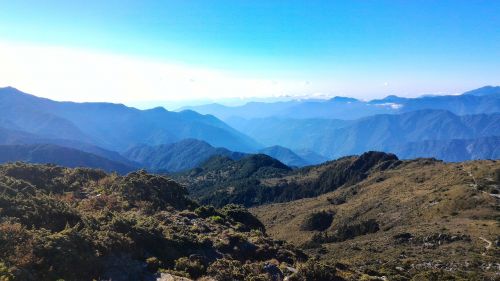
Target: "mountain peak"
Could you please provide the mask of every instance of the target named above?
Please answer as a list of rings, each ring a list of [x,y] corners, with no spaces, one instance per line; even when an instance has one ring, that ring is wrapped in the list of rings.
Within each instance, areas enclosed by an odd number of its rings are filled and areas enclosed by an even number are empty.
[[[337,96],[336,96],[332,98],[328,101],[337,102],[346,102],[344,103],[352,102],[356,102],[360,100],[353,98],[349,97]]]
[[[155,107],[150,109],[145,110],[147,111],[150,112],[167,112],[169,111],[164,108],[165,107],[160,106]]]
[[[463,95],[480,96],[485,96],[489,95],[500,94],[500,86],[492,86],[488,85],[480,88],[463,93]]]
[[[0,94],[20,95],[30,95],[28,94],[23,92],[18,89],[11,86],[6,86],[8,87],[0,87]]]

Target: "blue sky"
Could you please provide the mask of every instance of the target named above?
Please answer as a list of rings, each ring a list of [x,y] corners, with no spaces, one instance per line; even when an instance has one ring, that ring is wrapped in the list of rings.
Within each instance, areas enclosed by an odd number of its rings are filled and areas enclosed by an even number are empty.
[[[13,86],[53,98],[80,100],[95,98],[126,102],[209,99],[240,97],[291,96],[318,96],[347,95],[367,99],[392,94],[411,96],[430,93],[455,93],[488,84],[500,85],[500,1],[220,1],[0,1],[0,45],[9,56],[10,65],[0,66],[0,74],[5,74],[16,65],[28,64],[28,57],[38,62],[36,67],[49,67],[60,68],[49,72],[21,67],[18,74],[0,75],[0,85],[18,83]],[[173,76],[165,81],[136,80],[132,88],[140,88],[142,82],[148,84],[148,94],[138,95],[113,93],[123,88],[109,86],[92,75],[92,70],[81,66],[81,72],[73,71],[70,78],[64,76],[64,68],[76,67],[87,56],[95,58],[94,65],[115,73],[121,72],[108,65],[118,57],[123,61],[122,65],[139,68],[145,74],[149,63],[162,64],[172,73],[185,71],[185,75]],[[175,84],[176,79],[186,79],[193,83],[211,80],[222,85],[203,85],[194,88]],[[84,92],[76,90],[93,81],[101,87],[84,89],[95,94],[85,97]],[[130,72],[127,79],[117,74],[109,74],[108,83],[118,83],[110,80],[129,80],[137,74]],[[47,54],[57,53],[58,49],[68,53],[63,60],[57,55],[47,62]],[[61,79],[70,80],[65,86],[58,85]],[[46,75],[35,82],[33,76]],[[150,71],[164,69],[157,65]]]

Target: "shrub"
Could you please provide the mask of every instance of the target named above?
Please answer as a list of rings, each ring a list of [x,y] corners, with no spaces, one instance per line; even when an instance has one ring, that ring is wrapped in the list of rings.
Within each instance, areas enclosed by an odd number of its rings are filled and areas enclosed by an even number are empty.
[[[14,275],[12,274],[10,269],[2,262],[0,262],[0,281],[9,281],[14,280]]]
[[[224,223],[224,219],[220,216],[216,215],[215,216],[211,216],[210,219],[214,222],[221,224]]]
[[[205,218],[213,216],[220,215],[220,213],[216,211],[216,210],[213,206],[209,205],[205,205],[197,208],[196,208],[194,212],[199,216],[203,218]]]
[[[175,270],[179,271],[183,271],[187,273],[188,273],[191,278],[198,278],[202,276],[206,273],[206,268],[204,264],[200,261],[195,259],[190,259],[186,257],[182,257],[175,261]]]
[[[377,232],[379,229],[379,225],[374,218],[366,221],[356,224],[347,225],[347,224],[339,226],[337,230],[332,233],[322,232],[314,234],[310,240],[303,245],[303,247],[308,248],[315,248],[320,246],[324,243],[341,242],[347,240],[352,239],[358,236]]]
[[[334,267],[318,262],[314,260],[310,260],[305,263],[300,265],[298,268],[298,272],[289,277],[289,281],[323,281],[327,280],[332,281],[340,281],[344,280],[344,279],[336,275],[336,270]]]
[[[150,257],[146,259],[146,262],[148,270],[152,272],[157,272],[161,265],[161,261],[158,258],[154,257]]]
[[[136,172],[131,173],[117,181],[113,182],[111,189],[119,193],[130,202],[136,204],[142,201],[146,201],[152,205],[152,207],[156,209],[171,206],[177,209],[182,209],[188,206],[190,203],[186,197],[188,193],[186,188],[172,180],[164,176],[147,174],[144,170],[141,170]]]
[[[378,222],[374,219],[369,219],[358,224],[348,225],[344,225],[338,228],[337,230],[337,234],[336,235],[338,239],[338,241],[342,241],[346,240],[351,239],[358,236],[377,232],[380,228]]]
[[[233,260],[223,259],[219,259],[213,263],[208,267],[207,274],[215,279],[219,281],[234,281],[245,280],[246,275],[247,275],[242,265],[239,261]]]
[[[319,212],[313,213],[306,217],[301,226],[302,230],[313,231],[323,231],[329,228],[333,220],[333,214],[329,212],[323,211]]]
[[[250,229],[257,229],[262,231],[266,231],[264,225],[252,214],[245,208],[240,205],[230,204],[223,207],[220,212],[224,215],[234,220],[234,221],[242,223]]]

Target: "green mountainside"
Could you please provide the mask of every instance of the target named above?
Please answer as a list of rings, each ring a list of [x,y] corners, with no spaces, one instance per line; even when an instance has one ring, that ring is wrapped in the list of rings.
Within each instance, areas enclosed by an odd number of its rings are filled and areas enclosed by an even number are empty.
[[[368,152],[359,156],[350,156],[327,162],[323,164],[294,170],[274,159],[265,155],[251,155],[238,160],[218,157],[210,159],[201,167],[173,176],[180,182],[186,185],[190,191],[192,196],[201,202],[218,206],[234,203],[250,206],[276,202],[284,202],[302,198],[316,196],[336,189],[346,184],[352,184],[362,180],[372,171],[388,169],[401,163],[395,155],[379,152]]]

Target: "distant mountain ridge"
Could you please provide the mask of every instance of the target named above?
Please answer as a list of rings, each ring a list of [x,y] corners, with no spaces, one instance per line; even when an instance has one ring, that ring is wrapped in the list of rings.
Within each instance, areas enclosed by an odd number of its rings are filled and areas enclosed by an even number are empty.
[[[312,164],[312,163],[303,158],[291,150],[282,146],[278,146],[276,145],[274,146],[266,147],[266,148],[259,150],[259,153],[265,154],[279,160],[284,163],[290,166],[295,166],[300,167]]]
[[[120,174],[125,174],[135,170],[138,168],[133,166],[107,159],[103,157],[93,154],[74,149],[51,144],[32,144],[30,145],[0,145],[0,163],[4,163],[22,161],[31,163],[50,164],[62,165],[73,168],[78,167],[98,168],[110,172],[116,172]]]
[[[155,146],[141,145],[135,146],[123,153],[124,156],[131,160],[152,171],[172,173],[183,171],[197,167],[202,164],[210,158],[215,156],[222,157],[227,157],[233,160],[238,160],[251,154],[231,151],[225,148],[220,148],[214,147],[203,141],[192,139],[186,139],[181,141],[173,143]],[[311,160],[310,162],[289,149],[278,146],[274,146],[260,149],[258,153],[265,154],[278,160],[290,166],[295,166],[300,167],[312,164],[316,164],[317,159],[313,156],[307,155]]]
[[[395,148],[393,152],[405,159],[410,159],[418,157],[435,157],[450,162],[457,162],[482,159],[500,159],[500,136],[492,136],[473,139],[462,139],[440,140],[429,140],[404,144]]]
[[[139,167],[138,163],[131,161],[115,151],[107,150],[97,146],[75,140],[46,138],[36,135],[21,131],[5,129],[0,127],[0,145],[15,145],[44,144],[51,144],[68,148],[70,148],[97,155],[116,162],[120,162],[128,166],[132,166]]]
[[[405,98],[392,95],[382,99],[377,99],[367,102],[351,98],[339,97],[321,101],[315,100],[294,100],[283,102],[266,103],[262,102],[253,102],[240,106],[233,107],[216,104],[188,107],[182,109],[191,109],[203,114],[212,114],[225,121],[231,118],[243,118],[247,119],[276,117],[280,118],[307,119],[315,118],[352,120],[378,114],[394,114],[425,109],[432,109],[447,110],[458,115],[489,113],[500,112],[500,86],[486,86],[478,89],[466,92],[460,95],[424,96],[416,98]]]
[[[123,153],[127,158],[142,164],[145,167],[157,172],[177,172],[193,168],[205,161],[212,156],[216,155],[221,156],[225,156],[236,160],[245,157],[246,153],[234,152],[224,148],[216,148],[205,142],[193,139],[186,139],[179,142],[155,146],[142,145],[136,146]]]
[[[500,136],[500,113],[470,115],[460,116],[444,110],[420,110],[397,114],[384,114],[371,116],[352,121],[321,119],[290,119],[268,118],[248,120],[240,119],[234,119],[228,122],[235,128],[245,132],[249,135],[265,145],[275,144],[284,146],[297,151],[305,149],[310,150],[331,159],[349,155],[362,153],[371,150],[378,150],[392,152],[401,152],[400,148],[408,143],[432,140],[439,141],[455,139],[472,139],[496,136]],[[415,154],[407,149],[404,153],[415,157],[424,155]]]
[[[405,98],[392,95],[379,100],[365,101],[347,97],[335,97],[329,100],[300,100],[270,103],[254,102],[238,107],[227,107],[219,105],[209,105],[198,107],[208,111],[213,107],[220,118],[225,118],[225,122],[210,114],[202,115],[192,110],[172,112],[160,107],[144,110],[128,107],[123,104],[58,102],[30,95],[11,87],[0,88],[0,145],[34,145],[49,144],[80,151],[79,155],[92,154],[128,167],[145,168],[151,171],[174,173],[194,168],[213,156],[226,156],[236,161],[250,153],[262,153],[277,159],[288,166],[301,167],[349,155],[360,154],[372,150],[395,153],[403,159],[418,157],[434,157],[448,161],[459,161],[488,158],[497,159],[500,133],[500,87],[488,86],[454,96],[424,96],[417,98]],[[249,119],[244,116],[265,116]],[[341,116],[336,119],[323,116]]]
[[[119,104],[103,103],[88,103],[58,102],[29,95],[11,87],[0,88],[0,126],[9,129],[23,131],[47,138],[71,139],[89,143],[117,151],[122,151],[133,145],[144,143],[150,145],[155,145],[173,142],[188,138],[194,138],[203,140],[213,145],[239,151],[252,151],[259,148],[259,144],[243,134],[235,130],[213,116],[199,114],[193,111],[171,112],[161,108],[156,108],[148,110],[140,110]]]

